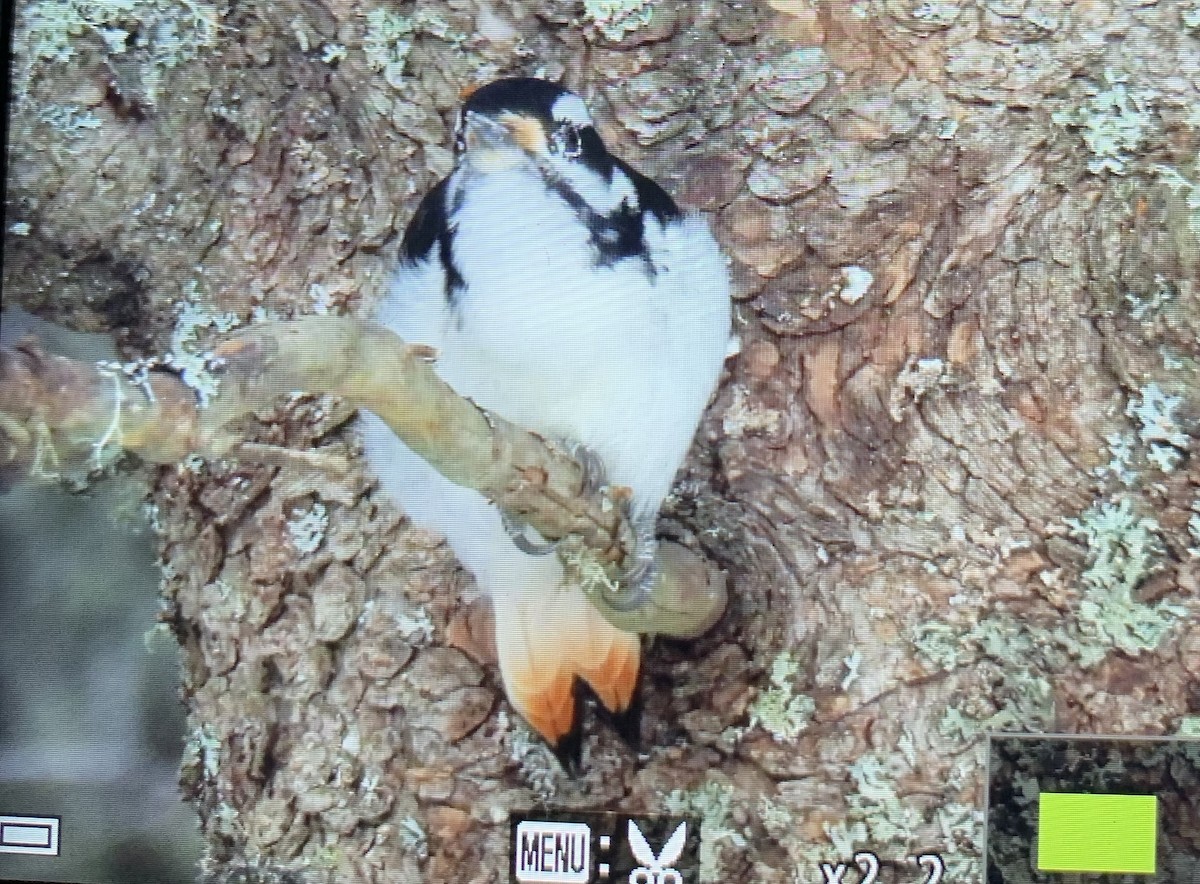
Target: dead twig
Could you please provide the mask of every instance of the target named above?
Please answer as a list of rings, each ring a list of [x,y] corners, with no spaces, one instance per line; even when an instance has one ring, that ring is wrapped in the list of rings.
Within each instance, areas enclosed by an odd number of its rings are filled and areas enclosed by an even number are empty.
[[[434,373],[430,348],[408,344],[382,326],[353,318],[324,316],[263,323],[228,334],[210,351],[208,362],[218,390],[204,406],[181,378],[165,370],[124,371],[120,365],[86,363],[45,353],[30,339],[0,353],[0,476],[53,477],[68,463],[101,469],[126,450],[154,463],[175,463],[194,453],[209,457],[228,456],[241,441],[231,424],[244,415],[270,407],[279,397],[298,392],[335,395],[378,414],[406,444],[454,482],[474,489],[551,540],[569,538],[575,567],[581,549],[602,590],[588,593],[603,614],[621,628],[680,636],[696,635],[715,622],[724,606],[724,579],[715,579],[700,559],[678,545],[665,544],[660,559],[662,574],[645,605],[629,612],[612,603],[635,538],[622,509],[607,493],[587,491],[583,467],[556,447],[459,396]]]

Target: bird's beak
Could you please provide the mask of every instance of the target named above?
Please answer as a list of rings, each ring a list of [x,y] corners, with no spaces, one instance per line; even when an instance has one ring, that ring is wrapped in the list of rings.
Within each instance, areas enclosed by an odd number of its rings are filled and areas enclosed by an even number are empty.
[[[469,112],[465,120],[464,134],[468,152],[483,152],[501,150],[512,147],[510,130],[504,124],[493,118],[477,113]]]

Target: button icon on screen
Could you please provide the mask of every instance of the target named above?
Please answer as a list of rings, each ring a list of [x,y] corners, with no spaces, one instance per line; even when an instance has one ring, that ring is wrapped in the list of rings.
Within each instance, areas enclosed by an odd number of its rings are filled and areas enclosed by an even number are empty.
[[[1157,824],[1157,798],[1151,795],[1105,794],[1042,792],[1039,797],[1037,864],[1040,871],[1095,873],[1154,874],[1156,870]]]
[[[58,856],[60,852],[60,832],[61,820],[57,817],[17,815],[0,815],[0,853],[49,856]]]
[[[590,848],[591,828],[584,823],[524,820],[518,823],[516,834],[517,849],[514,856],[514,869],[517,881],[523,884],[586,884],[590,881],[591,867]]]
[[[511,884],[682,884],[699,880],[699,821],[675,815],[582,811],[542,807],[527,812],[513,811],[510,815]]]

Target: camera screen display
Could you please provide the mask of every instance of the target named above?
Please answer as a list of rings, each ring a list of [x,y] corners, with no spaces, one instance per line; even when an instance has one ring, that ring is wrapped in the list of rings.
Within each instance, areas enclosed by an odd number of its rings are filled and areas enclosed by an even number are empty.
[[[1200,33],[1200,3],[1033,0],[288,0],[16,0],[4,9],[6,95],[0,327],[0,881],[63,884],[702,884],[1167,884],[1200,881]]]

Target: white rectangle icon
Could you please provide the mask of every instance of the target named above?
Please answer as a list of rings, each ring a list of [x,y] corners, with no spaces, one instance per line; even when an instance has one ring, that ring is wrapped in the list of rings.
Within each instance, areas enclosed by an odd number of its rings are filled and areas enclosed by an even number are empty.
[[[56,817],[30,816],[0,815],[0,853],[32,855],[59,856],[60,819]]]
[[[588,824],[542,821],[523,821],[518,824],[513,859],[516,880],[522,884],[587,884],[590,879],[590,840],[591,832]]]

